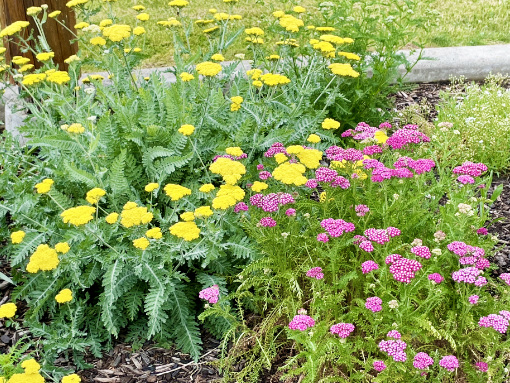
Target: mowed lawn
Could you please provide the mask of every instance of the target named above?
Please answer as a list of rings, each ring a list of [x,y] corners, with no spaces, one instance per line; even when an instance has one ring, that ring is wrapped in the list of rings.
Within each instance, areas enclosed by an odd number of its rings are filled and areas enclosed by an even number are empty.
[[[416,12],[424,15],[428,13],[435,25],[428,30],[420,32],[415,41],[430,47],[501,44],[510,42],[510,0],[430,0],[430,6],[419,7]],[[243,19],[232,24],[232,30],[255,26],[263,27],[275,20],[270,14],[276,10],[290,11],[295,4],[306,7],[308,15],[317,16],[316,20],[320,20],[318,6],[323,0],[286,1],[278,0],[240,0],[236,3],[225,3],[221,0],[189,0],[189,5],[182,9],[181,17],[193,19],[211,19],[212,14],[207,11],[213,7],[219,12],[223,12],[242,15]],[[155,23],[176,15],[176,10],[168,5],[169,0],[119,0],[110,4],[119,22],[134,25],[136,13],[131,7],[137,4],[144,5],[152,19],[142,24],[147,30],[144,47],[144,66],[165,66],[173,63],[174,42],[171,31]],[[197,44],[207,49],[207,39],[195,24],[189,38],[190,45]],[[226,53],[227,59],[238,53],[248,53],[244,39],[239,39]],[[95,17],[98,21],[107,14],[102,13]],[[103,0],[92,0],[99,5],[104,5]],[[403,0],[380,0],[384,3]]]

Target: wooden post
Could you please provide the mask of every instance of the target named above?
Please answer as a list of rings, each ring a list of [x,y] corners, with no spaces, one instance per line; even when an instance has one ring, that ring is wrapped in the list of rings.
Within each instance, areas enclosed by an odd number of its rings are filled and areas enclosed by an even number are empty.
[[[58,10],[62,12],[57,18],[64,22],[67,27],[73,30],[76,23],[74,11],[65,6],[68,0],[0,0],[0,21],[2,29],[16,21],[30,21],[30,26],[25,29],[25,36],[29,36],[29,31],[33,29],[34,35],[37,35],[37,30],[32,17],[26,15],[26,10],[32,6],[41,6],[43,3],[48,5],[48,13]],[[44,32],[49,45],[55,54],[53,61],[57,64],[60,69],[67,70],[68,66],[64,62],[64,60],[78,51],[78,46],[77,42],[71,44],[70,42],[74,37],[69,31],[64,28],[53,19],[49,18],[44,25]],[[11,58],[15,56],[23,56],[29,58],[36,67],[40,66],[31,52],[22,52],[19,46],[14,43],[7,44],[7,40],[5,37],[4,45],[7,49],[5,54],[6,60],[9,64]]]

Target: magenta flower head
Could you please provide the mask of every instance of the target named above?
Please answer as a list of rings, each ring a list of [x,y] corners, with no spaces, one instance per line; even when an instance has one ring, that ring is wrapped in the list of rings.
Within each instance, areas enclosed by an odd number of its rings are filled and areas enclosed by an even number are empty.
[[[474,178],[469,175],[460,175],[457,179],[457,181],[465,185],[466,184],[474,184],[475,181]]]
[[[488,370],[488,364],[484,362],[477,362],[475,365],[475,366],[479,371],[483,372],[487,372]]]
[[[259,178],[262,180],[266,180],[272,177],[272,174],[270,172],[266,171],[261,171],[259,174]]]
[[[257,165],[257,170],[259,170],[259,171],[264,169],[264,165],[260,164]]]
[[[355,208],[356,215],[361,217],[362,216],[366,215],[370,210],[368,206],[367,205],[359,204],[361,205],[356,205]]]
[[[371,252],[375,250],[374,249],[372,242],[371,242],[367,240],[364,240],[360,242],[358,246],[359,246],[359,248],[367,252]]]
[[[324,278],[324,275],[321,267],[315,267],[307,271],[306,276],[317,279],[319,280]]]
[[[418,369],[423,370],[434,364],[434,360],[426,353],[425,352],[421,352],[415,355],[413,362],[413,366]]]
[[[444,279],[439,273],[435,273],[428,275],[428,279],[436,283],[436,284],[440,284]]]
[[[315,320],[309,316],[305,315],[296,315],[289,324],[288,326],[291,330],[295,330],[304,331],[314,326],[315,324]]]
[[[199,292],[199,298],[206,300],[210,303],[213,304],[218,302],[219,293],[219,289],[218,285],[214,285],[210,287],[205,289],[204,289]]]
[[[504,317],[506,316],[495,314],[489,314],[488,316],[482,317],[480,319],[478,323],[480,327],[491,327],[495,330],[503,334],[506,333],[509,323],[508,319]]]
[[[373,362],[373,367],[376,371],[380,372],[386,369],[387,368],[383,360],[377,360]]]
[[[264,227],[272,227],[276,226],[277,223],[276,222],[272,217],[263,217],[259,222],[260,225]]]
[[[440,360],[439,365],[443,368],[451,372],[455,370],[455,369],[459,367],[459,363],[457,358],[456,357],[452,355],[447,355],[449,356],[445,356]]]
[[[390,339],[392,340],[383,340],[379,342],[378,346],[380,350],[386,353],[390,356],[396,361],[404,362],[407,360],[407,356],[404,350],[406,349],[407,345],[404,341],[400,340],[396,340]]]
[[[338,334],[340,338],[346,338],[354,331],[355,327],[353,324],[349,323],[339,323],[332,326],[331,326],[330,330],[331,334]]]
[[[510,273],[502,273],[499,278],[505,282],[506,284],[510,286]]]
[[[296,216],[296,209],[292,208],[290,208],[285,211],[285,214],[290,217],[291,216]]]
[[[468,299],[469,303],[473,305],[477,304],[478,300],[479,300],[479,296],[477,295],[471,295]]]
[[[371,297],[366,299],[365,307],[375,313],[376,312],[378,312],[382,310],[382,299],[378,297]]]
[[[322,242],[324,243],[329,242],[329,238],[327,234],[325,233],[321,233],[317,235],[317,241]]]
[[[242,211],[248,211],[248,206],[247,204],[243,202],[238,202],[234,207],[234,212],[237,213],[241,212]]]
[[[426,246],[416,246],[410,249],[411,253],[412,253],[420,257],[425,259],[429,259],[431,257],[431,253],[430,249]]]
[[[375,262],[371,260],[368,260],[370,261],[363,262],[361,266],[362,268],[362,273],[365,274],[366,274],[374,270],[375,270],[379,269],[379,265]]]
[[[401,231],[398,228],[394,227],[388,227],[386,230],[388,234],[391,238],[394,237],[399,236],[401,235]]]
[[[487,228],[483,227],[480,228],[475,232],[479,235],[488,235],[488,231]]]

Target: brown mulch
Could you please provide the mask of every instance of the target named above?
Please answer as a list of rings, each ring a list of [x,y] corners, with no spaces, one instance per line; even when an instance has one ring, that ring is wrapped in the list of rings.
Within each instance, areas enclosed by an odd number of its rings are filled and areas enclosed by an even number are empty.
[[[133,349],[131,345],[119,341],[114,348],[104,355],[102,359],[90,357],[86,360],[93,368],[79,372],[83,382],[88,383],[102,382],[109,383],[180,382],[194,383],[221,382],[221,375],[214,362],[218,360],[220,351],[218,341],[208,337],[204,343],[204,353],[198,363],[193,362],[188,356],[173,349],[161,348],[151,342],[147,342],[139,349]],[[448,83],[420,84],[417,88],[400,91],[395,95],[396,109],[400,111],[409,107],[418,106],[429,111],[425,117],[429,122],[435,120],[437,113],[435,107],[439,101],[440,91],[462,92],[459,87],[455,87]],[[505,219],[493,223],[489,228],[490,234],[498,234],[500,239],[498,251],[491,260],[498,265],[497,274],[510,271],[510,220]],[[503,192],[491,209],[491,215],[493,219],[510,217],[510,179],[502,178],[494,181],[493,185],[504,184]],[[16,331],[11,327],[7,329],[0,320],[0,352],[4,353],[24,335],[29,333],[24,329]],[[277,369],[286,362],[286,355],[280,355],[273,367],[261,379],[261,383],[278,383],[281,373]],[[6,283],[0,283],[0,303],[8,302],[10,295],[10,286]],[[60,366],[72,368],[68,361],[60,357],[57,362]],[[5,263],[0,268],[2,272],[11,275]],[[300,382],[301,378],[297,377],[293,382]],[[20,327],[23,319],[18,319]]]

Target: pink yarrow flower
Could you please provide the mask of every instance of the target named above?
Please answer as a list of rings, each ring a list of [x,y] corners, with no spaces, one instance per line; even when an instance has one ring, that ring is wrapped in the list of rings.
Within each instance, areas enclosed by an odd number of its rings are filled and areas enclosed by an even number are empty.
[[[362,273],[365,274],[370,273],[371,271],[379,269],[379,265],[375,262],[371,260],[365,262],[363,262],[361,266],[362,268]]]
[[[477,295],[471,295],[468,299],[469,303],[473,305],[477,304],[478,300],[479,300],[479,296]]]
[[[295,216],[296,214],[296,209],[292,208],[290,208],[285,211],[285,214],[290,217],[291,216]]]
[[[401,334],[396,330],[392,330],[388,332],[386,336],[390,338],[397,339],[401,339]]]
[[[272,174],[268,171],[261,171],[259,174],[259,178],[262,180],[266,180],[272,177]]]
[[[257,165],[257,170],[259,170],[259,171],[264,169],[264,165],[260,164]]]
[[[355,208],[356,215],[360,217],[365,216],[370,210],[368,206],[367,205],[359,204],[361,205],[356,205]]]
[[[496,314],[490,314],[487,316],[481,317],[478,323],[480,327],[486,327],[486,328],[490,327],[499,332],[503,334],[506,333],[509,323],[508,319],[502,315]]]
[[[234,212],[237,213],[241,212],[242,211],[248,211],[249,208],[247,204],[243,202],[238,202],[234,207]]]
[[[436,284],[440,284],[444,279],[439,273],[435,273],[428,275],[428,279],[436,283]]]
[[[353,324],[349,323],[339,323],[332,326],[331,325],[330,332],[332,334],[336,334],[341,338],[346,338],[354,331],[355,327]]]
[[[209,303],[214,304],[218,302],[219,294],[219,287],[218,285],[214,285],[210,287],[205,289],[204,289],[199,292],[199,298],[203,299],[208,301]]]
[[[479,235],[488,235],[488,231],[487,228],[483,227],[482,227],[478,229],[477,229],[476,233]]]
[[[502,280],[508,285],[510,286],[510,273],[503,273],[498,277]]]
[[[415,355],[413,362],[413,366],[418,369],[423,370],[434,364],[434,361],[427,353],[423,352],[419,352],[419,353]]]
[[[378,312],[382,310],[382,299],[378,297],[371,297],[366,299],[365,307],[375,313],[376,312]]]
[[[271,217],[263,217],[259,222],[260,225],[264,227],[273,227],[277,225],[277,222]]]
[[[431,253],[430,249],[426,246],[416,246],[410,249],[411,253],[412,253],[420,257],[425,259],[429,259],[431,257]]]
[[[373,367],[376,371],[380,372],[386,369],[387,368],[383,360],[377,360],[373,362]]]
[[[488,364],[484,362],[477,362],[475,365],[475,366],[479,371],[483,372],[487,372],[488,370]]]
[[[459,367],[459,363],[457,358],[456,357],[452,355],[447,355],[449,356],[445,356],[440,360],[439,365],[443,368],[451,372],[455,370],[455,369]]]
[[[370,253],[370,252],[374,251],[373,243],[367,240],[364,240],[359,243],[358,247],[363,250]]]
[[[314,326],[315,324],[315,320],[309,316],[305,315],[296,315],[289,324],[288,326],[291,330],[295,330],[304,331]]]
[[[317,241],[325,243],[329,242],[329,238],[327,234],[325,233],[321,233],[317,235]]]
[[[407,356],[404,350],[406,349],[407,345],[404,341],[400,340],[396,340],[390,339],[392,340],[383,340],[379,342],[378,346],[380,350],[386,353],[393,358],[394,361],[400,362],[404,362],[407,360]]]
[[[324,278],[324,275],[321,267],[315,267],[307,271],[306,276],[320,280]]]

